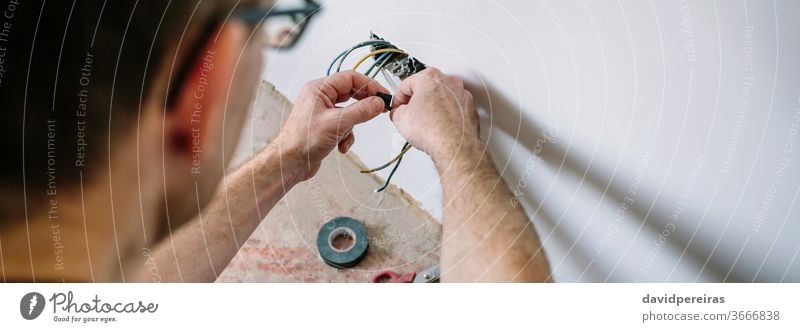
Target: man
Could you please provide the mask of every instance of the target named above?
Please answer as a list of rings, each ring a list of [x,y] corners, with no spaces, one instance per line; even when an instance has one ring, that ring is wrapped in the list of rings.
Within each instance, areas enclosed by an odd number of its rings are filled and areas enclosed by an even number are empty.
[[[315,176],[323,158],[336,148],[344,154],[354,142],[353,127],[383,113],[385,104],[374,94],[388,91],[374,80],[355,72],[339,73],[305,84],[278,138],[242,168],[223,179],[226,162],[233,150],[261,74],[263,31],[236,18],[237,10],[257,3],[171,1],[85,2],[22,3],[14,7],[2,44],[4,69],[0,89],[4,106],[11,118],[3,122],[2,204],[0,208],[0,256],[4,281],[147,281],[148,270],[157,269],[163,281],[214,281],[266,214],[296,184]],[[442,259],[442,281],[544,281],[550,272],[533,227],[498,176],[478,135],[478,119],[470,94],[459,79],[431,68],[404,81],[397,92],[391,117],[401,134],[415,147],[429,154],[438,168],[444,190],[444,209]],[[352,98],[359,101],[345,107],[335,106]]]

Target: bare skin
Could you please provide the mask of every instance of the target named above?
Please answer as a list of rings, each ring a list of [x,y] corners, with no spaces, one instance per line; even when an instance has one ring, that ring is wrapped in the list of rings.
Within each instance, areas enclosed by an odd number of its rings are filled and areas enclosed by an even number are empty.
[[[484,143],[479,139],[479,123],[472,96],[464,87],[463,82],[456,77],[443,74],[437,69],[430,68],[404,81],[395,97],[395,107],[392,113],[393,121],[402,135],[413,145],[431,156],[439,172],[444,194],[444,210],[442,256],[442,280],[460,282],[485,281],[548,281],[549,267],[535,230],[522,209],[512,201],[513,196],[498,174],[490,159]]]
[[[377,91],[389,92],[374,80],[355,72],[341,72],[306,84],[278,137],[265,149],[224,181],[224,185],[206,209],[196,218],[158,246],[151,256],[157,268],[150,267],[141,271],[138,278],[142,280],[207,282],[214,281],[262,220],[274,206],[294,185],[315,175],[323,159],[338,146],[340,152],[347,152],[353,142],[352,128],[357,124],[367,121],[384,112],[383,100],[374,96]],[[336,108],[335,104],[352,98],[361,100],[345,108]]]
[[[200,60],[191,67],[185,84],[180,87],[173,109],[163,110],[164,99],[147,100],[136,133],[116,140],[103,176],[82,183],[80,187],[59,189],[58,234],[46,214],[33,214],[0,233],[0,255],[4,280],[21,281],[157,281],[212,282],[272,208],[294,185],[315,175],[325,157],[335,149],[344,153],[354,144],[353,127],[384,112],[384,102],[374,94],[388,91],[374,80],[355,72],[338,73],[306,84],[278,137],[252,160],[224,179],[224,167],[236,142],[257,84],[262,53],[257,37],[247,44],[247,27],[231,21],[208,39],[206,49],[214,52],[214,71],[206,72]],[[511,204],[511,194],[496,172],[478,135],[478,122],[472,99],[461,81],[432,68],[403,82],[397,95],[393,119],[399,130],[414,146],[431,155],[439,170],[445,195],[442,261],[443,281],[544,281],[550,272],[534,230],[520,207]],[[196,97],[197,87],[205,77],[209,83],[202,98]],[[193,146],[182,142],[197,143],[203,152],[198,160],[192,152]],[[352,98],[359,100],[345,108],[335,106]],[[200,176],[191,170],[202,164]]]

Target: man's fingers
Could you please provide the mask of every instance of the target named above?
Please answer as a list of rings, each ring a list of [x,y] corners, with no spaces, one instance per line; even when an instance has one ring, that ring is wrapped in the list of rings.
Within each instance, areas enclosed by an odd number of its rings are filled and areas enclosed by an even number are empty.
[[[351,131],[344,139],[342,139],[338,144],[338,148],[339,152],[343,154],[348,152],[350,148],[353,144],[355,140],[354,135]]]
[[[361,99],[375,95],[378,91],[388,93],[388,90],[375,80],[360,73],[353,71],[337,72],[325,78],[310,82],[316,86],[319,91],[333,103],[343,102],[350,98]]]
[[[438,69],[434,67],[430,67],[422,71],[409,77],[401,82],[397,92],[395,93],[392,106],[395,107],[402,105],[408,104],[415,90],[422,89],[420,86],[427,81],[436,80],[441,80],[445,75]]]
[[[348,106],[341,109],[341,118],[340,127],[345,127],[349,128],[357,124],[365,122],[375,117],[383,112],[385,108],[385,104],[381,98],[373,96],[356,102]]]
[[[403,109],[407,106],[404,104],[402,105],[391,108],[393,109],[389,112],[390,119],[393,123],[395,120],[396,113],[397,114],[399,114],[405,110]]]
[[[418,74],[409,77],[402,81],[398,88],[398,91],[394,94],[392,103],[392,107],[395,108],[399,106],[404,105],[409,103],[414,91],[415,86],[421,78]]]

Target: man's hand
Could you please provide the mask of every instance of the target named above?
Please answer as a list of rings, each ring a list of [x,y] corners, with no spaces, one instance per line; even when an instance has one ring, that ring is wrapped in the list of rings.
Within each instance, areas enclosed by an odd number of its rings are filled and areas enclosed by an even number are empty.
[[[544,281],[549,279],[549,267],[537,235],[531,223],[497,173],[479,136],[479,122],[471,94],[465,90],[461,79],[443,74],[435,68],[430,68],[406,79],[395,96],[395,107],[392,113],[392,119],[401,134],[414,146],[429,154],[438,168],[443,190],[443,236],[441,265],[443,281]]]
[[[379,97],[373,97],[378,91],[389,92],[374,80],[355,72],[343,72],[305,84],[293,109],[281,131],[272,143],[238,170],[228,176],[214,199],[202,213],[202,220],[198,217],[172,234],[170,239],[162,242],[154,249],[152,266],[146,264],[139,273],[137,280],[152,280],[151,269],[157,270],[159,281],[213,281],[228,264],[244,242],[273,207],[295,184],[314,175],[325,157],[338,145],[340,152],[346,152],[355,141],[351,132],[354,125],[370,120],[385,110],[384,102]],[[335,104],[347,101],[351,98],[359,99],[357,103],[338,109]]]
[[[402,135],[415,147],[429,154],[440,168],[450,164],[457,151],[464,152],[479,152],[483,150],[478,137],[479,124],[478,115],[473,104],[473,95],[464,88],[463,81],[457,77],[444,74],[436,68],[428,68],[402,82],[394,98],[394,108],[392,112],[392,120]]]
[[[355,141],[352,130],[355,125],[370,120],[385,110],[384,102],[378,97],[374,97],[377,92],[389,93],[388,91],[376,81],[355,71],[347,71],[333,74],[327,77],[309,82],[303,86],[292,111],[273,145],[278,148],[288,164],[284,169],[297,169],[302,173],[298,175],[301,179],[307,179],[316,174],[323,159],[337,146],[341,153],[346,153]],[[335,104],[347,101],[353,97],[359,101],[340,109]]]

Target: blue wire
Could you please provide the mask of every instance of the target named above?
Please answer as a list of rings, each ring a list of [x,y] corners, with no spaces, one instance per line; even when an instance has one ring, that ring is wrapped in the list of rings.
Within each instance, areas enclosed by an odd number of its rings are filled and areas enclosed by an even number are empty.
[[[371,76],[371,78],[375,79],[375,77],[391,62],[387,60],[389,59],[385,60],[387,61],[383,61],[383,62]]]
[[[389,57],[391,53],[387,52],[380,55],[372,64],[367,70],[365,73],[365,75],[369,76],[369,75],[376,66],[378,64],[384,61]]]
[[[337,67],[336,72],[339,72],[343,63],[345,59],[350,53],[356,49],[367,46],[393,46],[392,44],[382,40],[371,40],[362,42],[344,51],[337,56],[333,60],[329,66],[325,76],[329,76],[334,64],[339,60],[339,64]]]
[[[400,163],[401,162],[403,157],[400,157],[395,164],[393,168],[382,187],[375,189],[375,192],[381,192],[387,188],[390,183],[393,176],[399,167]]]
[[[341,71],[341,67],[346,57],[352,52],[356,49],[367,46],[385,46],[395,48],[392,44],[382,40],[369,40],[371,41],[366,41],[358,44],[350,49],[344,54],[339,63],[337,67],[337,72]]]
[[[401,163],[405,153],[401,152],[401,156],[399,157],[390,173],[385,181],[384,185],[382,187],[375,189],[375,192],[381,192],[387,188],[390,183],[392,178],[399,167],[400,163]],[[406,142],[401,150],[402,151],[406,151],[405,150],[410,144],[411,143]]]
[[[329,76],[331,72],[331,70],[333,66],[339,58],[340,58],[346,53],[346,49],[345,51],[343,51],[335,58],[333,60],[330,64],[327,70],[326,75],[327,76]]]

